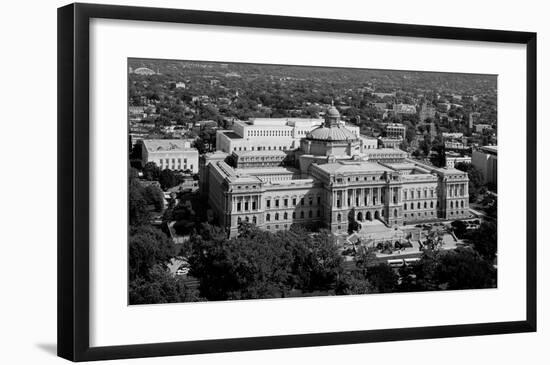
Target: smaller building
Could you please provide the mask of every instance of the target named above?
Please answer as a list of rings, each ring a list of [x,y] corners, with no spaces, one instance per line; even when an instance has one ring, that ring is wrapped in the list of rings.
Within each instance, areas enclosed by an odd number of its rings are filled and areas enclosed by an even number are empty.
[[[489,124],[479,124],[475,125],[475,130],[477,133],[481,133],[485,130],[490,129],[492,129],[492,126]]]
[[[386,125],[385,130],[386,137],[396,139],[400,139],[398,138],[404,139],[406,134],[406,126],[400,123],[390,123]]]
[[[447,152],[445,157],[446,165],[449,168],[453,168],[459,163],[471,163],[473,159],[469,156],[465,156],[458,154],[460,153]]]
[[[194,173],[198,173],[198,160],[199,154],[196,148],[191,147],[191,141],[182,139],[146,139],[138,141],[142,146],[142,160],[143,164],[150,162],[156,163],[161,169],[182,170],[190,170]]]
[[[417,112],[416,107],[415,105],[398,103],[393,105],[393,111],[396,116],[409,115],[416,114]]]
[[[484,146],[477,149],[472,152],[472,163],[476,168],[480,170],[484,178],[484,182],[488,184],[497,184],[497,146]]]
[[[381,148],[392,148],[396,149],[400,147],[400,146],[403,142],[403,138],[397,138],[379,137],[378,142],[378,147]]]

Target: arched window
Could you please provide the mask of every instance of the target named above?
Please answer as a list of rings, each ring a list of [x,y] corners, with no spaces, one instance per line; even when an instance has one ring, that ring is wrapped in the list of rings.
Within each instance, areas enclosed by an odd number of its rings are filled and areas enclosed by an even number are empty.
[[[461,201],[461,208],[464,208],[464,201]]]
[[[414,203],[410,203],[410,209],[414,209]]]
[[[296,219],[296,213],[294,212],[292,212],[292,219]]]
[[[417,208],[420,209],[421,208],[421,204],[419,201],[417,204]]]
[[[288,219],[288,215],[285,211],[284,216],[284,220],[287,220]]]
[[[430,202],[430,208],[433,208],[433,202],[434,201]]]
[[[427,202],[424,202],[424,207],[426,210],[427,206]]]
[[[255,215],[252,219],[252,221],[255,225],[257,223],[257,219]]]
[[[266,216],[266,221],[270,221],[271,216],[270,216],[269,212]]]
[[[341,214],[338,214],[337,217],[337,222],[341,222]]]
[[[454,206],[454,204],[452,200],[450,203],[450,208],[452,209]]]
[[[300,213],[300,218],[303,219],[304,217],[304,213],[302,210]]]
[[[394,209],[394,217],[397,217],[398,214],[397,209]]]
[[[279,213],[276,213],[275,216],[275,220],[279,220]]]

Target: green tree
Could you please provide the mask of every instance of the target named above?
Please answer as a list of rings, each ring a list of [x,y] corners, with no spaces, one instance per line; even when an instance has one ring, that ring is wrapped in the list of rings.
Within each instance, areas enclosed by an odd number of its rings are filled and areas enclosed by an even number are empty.
[[[376,292],[383,293],[391,292],[396,291],[398,283],[398,276],[390,266],[384,263],[379,264],[371,267],[367,270],[366,278],[372,286]]]
[[[147,162],[143,168],[143,174],[144,178],[151,181],[153,180],[157,181],[159,179],[161,170],[160,169],[156,164],[155,162]]]
[[[172,170],[168,169],[163,169],[160,174],[159,181],[163,190],[166,190],[177,185],[177,180],[176,176]]]
[[[466,225],[463,221],[457,220],[456,220],[452,222],[451,225],[453,228],[454,232],[457,237],[462,238],[466,232]]]
[[[190,288],[186,286],[183,280],[170,274],[168,271],[160,266],[154,266],[151,271],[149,279],[147,280],[141,277],[137,277],[129,282],[129,302],[131,305],[140,304],[152,304],[169,303],[192,302],[201,300],[198,291]]]
[[[496,222],[483,222],[477,230],[473,232],[470,239],[473,244],[473,248],[487,261],[491,262],[495,259],[497,252],[497,226]]]
[[[129,238],[129,276],[131,281],[139,277],[145,280],[151,280],[151,269],[156,266],[165,267],[175,255],[175,247],[171,239],[158,229],[148,226],[135,227],[130,229]]]
[[[147,203],[153,205],[155,210],[160,213],[164,207],[164,195],[162,191],[158,186],[152,185],[147,185],[144,189],[144,197]]]
[[[129,205],[129,222],[131,226],[139,226],[144,224],[148,222],[149,218],[149,211],[147,207],[148,203],[145,194],[144,189],[139,181],[137,177],[137,170],[132,168],[129,172],[129,186],[128,184],[129,191],[128,195]]]

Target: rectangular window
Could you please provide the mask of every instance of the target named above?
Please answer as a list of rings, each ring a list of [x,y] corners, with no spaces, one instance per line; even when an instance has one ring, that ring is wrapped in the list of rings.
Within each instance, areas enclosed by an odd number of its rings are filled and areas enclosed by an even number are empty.
[[[296,206],[296,198],[293,198],[292,201],[292,205],[295,206]]]
[[[266,207],[269,208],[270,208],[271,204],[271,200],[267,200],[266,203]]]
[[[288,199],[284,199],[284,206],[287,207],[288,205]]]
[[[247,202],[245,202],[244,207],[245,207],[245,211],[247,211],[249,208],[249,203]]]
[[[256,203],[254,200],[252,203],[252,210],[256,210],[257,208],[256,207]]]
[[[241,204],[239,201],[237,204],[237,211],[241,211]]]
[[[277,198],[275,201],[275,206],[278,207],[279,207],[279,201]]]

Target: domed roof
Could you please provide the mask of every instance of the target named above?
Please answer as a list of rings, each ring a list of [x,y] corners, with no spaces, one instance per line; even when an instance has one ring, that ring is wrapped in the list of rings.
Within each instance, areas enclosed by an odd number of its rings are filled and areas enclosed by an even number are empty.
[[[327,112],[327,116],[330,117],[340,117],[340,114],[336,108],[337,107],[331,106],[328,110]]]
[[[307,139],[327,141],[339,141],[356,140],[358,137],[354,133],[341,125],[328,127],[322,126],[317,128],[308,133],[306,137]]]

